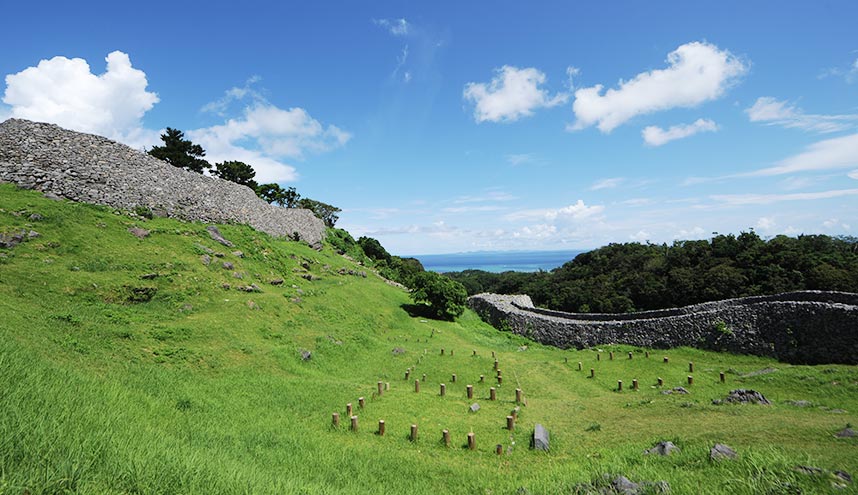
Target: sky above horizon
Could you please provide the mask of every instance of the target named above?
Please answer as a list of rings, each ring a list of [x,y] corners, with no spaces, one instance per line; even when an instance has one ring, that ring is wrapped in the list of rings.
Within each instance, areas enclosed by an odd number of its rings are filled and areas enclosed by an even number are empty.
[[[810,234],[855,235],[858,223],[858,3],[852,1],[788,2],[576,2],[448,1],[426,2],[152,2],[141,5],[110,2],[14,2],[5,7],[0,47],[0,121],[13,117],[56,123],[66,128],[103,135],[141,149],[156,145],[165,127],[177,128],[206,149],[208,161],[241,160],[255,167],[259,182],[274,182],[343,209],[337,227],[378,239],[392,254],[407,255],[472,251],[590,249],[614,242],[668,242],[753,230],[762,236]]]

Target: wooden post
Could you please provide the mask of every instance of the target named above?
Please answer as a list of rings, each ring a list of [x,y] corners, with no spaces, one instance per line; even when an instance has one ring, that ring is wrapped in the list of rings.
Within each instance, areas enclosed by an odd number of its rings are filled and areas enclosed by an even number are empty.
[[[564,363],[568,363],[568,357],[564,357]]]
[[[410,430],[410,438],[412,442],[416,441],[418,437],[418,428],[416,424],[412,424]]]
[[[414,383],[415,393],[419,393],[420,389],[420,381],[416,379]]]
[[[354,433],[358,431],[358,416],[352,414],[351,419],[351,429]]]
[[[471,450],[475,450],[476,445],[475,444],[475,437],[474,433],[468,433],[467,435],[467,439],[468,449]]]
[[[506,417],[507,423],[507,428],[509,431],[513,431],[515,426],[515,418],[511,415],[510,415]]]
[[[410,369],[408,369],[407,371],[406,369],[405,376],[405,380],[408,380],[410,376]]]
[[[498,455],[502,455],[503,453],[503,445],[501,444],[497,444],[496,447],[496,454]]]
[[[473,354],[471,355],[475,356],[477,355],[477,351],[475,350],[473,350]]]
[[[600,361],[601,359],[601,354],[599,353],[597,353],[597,361]]]
[[[377,381],[377,392],[379,396],[382,396],[383,395],[384,387],[383,382],[379,381],[378,383]]]
[[[480,375],[480,383],[483,383],[484,381],[484,375]]]
[[[498,375],[500,376],[497,376],[497,379],[498,385],[501,385],[503,380],[502,376]]]
[[[378,425],[378,435],[380,436],[384,436],[385,434],[385,421],[383,420],[379,420]]]
[[[614,353],[615,352],[611,351],[609,353],[609,360],[613,360],[614,358]]]
[[[687,378],[687,381],[689,386],[693,385],[693,376],[689,375]]]
[[[618,391],[622,391],[622,388],[623,384],[622,380],[618,380]]]
[[[443,348],[441,348],[440,351],[440,355],[442,355],[443,356],[445,352]]]
[[[346,408],[347,416],[352,416],[353,411],[352,404],[353,403],[347,403]]]
[[[333,414],[332,412],[332,426],[336,428],[338,428],[340,423],[340,417],[339,413],[334,412]]]
[[[385,391],[389,391],[390,389],[390,384],[389,382],[385,382]]]
[[[724,372],[720,372],[719,375],[721,384],[725,382],[725,374]]]
[[[511,412],[511,414],[514,420],[517,420],[518,416],[518,412],[520,411],[520,407],[515,407]]]
[[[689,373],[693,373],[694,371],[694,364],[693,362],[689,362]]]
[[[451,358],[454,354],[454,350],[451,349],[450,354]]]
[[[582,371],[582,362],[578,362],[578,371]]]
[[[664,356],[663,359],[663,363],[668,364],[669,362],[669,358],[666,356]]]
[[[649,351],[646,351],[645,354],[645,358],[649,359],[647,358],[651,357],[649,355]]]
[[[424,372],[422,375],[422,381],[424,381],[425,383],[427,375]]]
[[[628,358],[629,360],[633,359],[633,354],[630,350],[630,352],[628,352]]]
[[[521,403],[522,401],[522,389],[518,388],[515,391],[516,403]]]
[[[595,371],[592,367],[590,370],[590,378],[594,378],[595,376]]]
[[[496,399],[496,391],[495,387],[491,387],[490,390],[490,399],[491,401],[495,401]]]
[[[635,391],[639,390],[638,384],[638,380],[637,379],[633,379],[633,388]]]
[[[457,380],[457,376],[456,374],[452,374],[451,379],[451,380],[454,384]]]
[[[495,355],[495,351],[492,351],[492,358],[493,358],[497,357]]]
[[[497,370],[498,368],[498,362],[497,358],[494,362],[494,370]]]
[[[359,403],[359,406],[362,410],[365,406],[365,398],[363,397],[359,397],[358,399]]]
[[[657,383],[659,387],[662,387],[663,385],[663,380],[660,376],[658,379],[657,377]]]
[[[444,383],[440,384],[440,396],[443,397],[445,396],[446,392],[446,387]]]
[[[471,385],[467,385],[466,389],[467,393],[467,397],[468,399],[472,399],[473,397],[473,386]]]
[[[450,446],[450,435],[449,430],[445,429],[442,432],[442,440],[446,448]]]

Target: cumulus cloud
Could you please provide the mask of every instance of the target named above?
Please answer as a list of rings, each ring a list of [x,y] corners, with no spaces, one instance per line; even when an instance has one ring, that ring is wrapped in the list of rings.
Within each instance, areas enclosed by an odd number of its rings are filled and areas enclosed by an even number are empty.
[[[554,209],[532,209],[515,212],[509,214],[504,217],[508,221],[525,220],[542,220],[550,222],[559,221],[577,221],[599,217],[604,210],[604,206],[598,205],[588,206],[580,199],[574,204]]]
[[[714,121],[707,119],[699,119],[690,124],[684,124],[672,126],[666,130],[656,126],[648,126],[642,130],[642,135],[644,140],[647,145],[657,147],[672,141],[689,137],[701,132],[713,132],[718,130],[718,126]]]
[[[595,125],[605,134],[636,116],[679,107],[693,107],[718,98],[748,70],[746,64],[727,51],[705,42],[692,42],[680,46],[667,56],[668,68],[640,73],[629,81],[621,81],[617,89],[609,89],[603,94],[603,85],[577,89],[573,108],[577,121],[570,129],[576,130]]]
[[[772,231],[777,225],[774,219],[770,217],[760,217],[757,222],[755,228],[764,232]]]
[[[545,74],[534,68],[527,68],[521,69],[511,66],[505,66],[496,70],[496,74],[490,83],[467,83],[462,96],[475,104],[474,117],[477,122],[511,122],[523,117],[531,116],[536,109],[553,107],[568,101],[569,94],[563,93],[558,93],[553,96],[549,95],[548,91],[540,87],[546,82]]]
[[[391,34],[395,36],[407,36],[411,31],[411,25],[407,20],[403,18],[397,19],[373,19],[373,23],[376,25],[384,28]]]
[[[208,161],[238,160],[247,162],[255,168],[259,182],[290,181],[297,178],[294,167],[281,163],[279,159],[290,158],[300,159],[308,152],[324,152],[344,145],[352,136],[334,125],[324,126],[301,108],[282,109],[269,103],[258,103],[246,107],[242,117],[228,120],[225,124],[188,131],[188,136],[206,149]]]
[[[749,173],[741,176],[768,176],[807,171],[815,171],[848,168],[858,165],[858,133],[820,141],[808,146],[803,152],[784,159],[774,166]]]
[[[38,65],[5,77],[6,87],[3,102],[11,107],[10,116],[24,119],[54,123],[63,127],[78,131],[99,134],[134,145],[133,141],[157,138],[157,132],[142,130],[141,123],[142,116],[159,101],[157,94],[145,90],[148,84],[145,72],[133,67],[128,54],[115,50],[106,56],[106,71],[101,74],[94,74],[85,59],[58,56],[47,60],[41,60]]]
[[[621,177],[616,178],[609,178],[601,179],[597,181],[592,185],[591,184],[590,190],[599,190],[604,189],[615,188],[621,184],[625,179]]]
[[[854,127],[858,121],[858,114],[825,115],[815,114],[807,114],[801,109],[785,101],[780,101],[771,97],[760,97],[746,112],[751,122],[759,122],[769,125],[776,125],[788,128],[798,128],[804,130],[825,133],[840,131]]]

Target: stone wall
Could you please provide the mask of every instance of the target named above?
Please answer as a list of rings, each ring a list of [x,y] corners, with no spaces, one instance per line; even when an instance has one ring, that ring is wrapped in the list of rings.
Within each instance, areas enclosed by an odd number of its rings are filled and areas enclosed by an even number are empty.
[[[776,295],[733,299],[672,309],[615,315],[566,313],[535,308],[529,296],[520,295],[479,294],[469,298],[469,304],[483,319],[497,328],[529,337],[538,342],[563,348],[584,348],[603,344],[618,343],[654,348],[689,346],[706,349],[769,356],[786,362],[811,364],[824,363],[858,364],[858,294],[837,292],[802,291]]]
[[[0,124],[0,180],[75,201],[104,205],[127,210],[142,206],[152,209],[155,214],[193,221],[220,223],[241,223],[278,237],[297,237],[312,245],[320,245],[326,230],[323,222],[306,209],[287,209],[270,205],[256,196],[250,188],[217,178],[183,170],[129,147],[99,136],[70,131],[51,124],[37,123],[19,119],[10,119]]]

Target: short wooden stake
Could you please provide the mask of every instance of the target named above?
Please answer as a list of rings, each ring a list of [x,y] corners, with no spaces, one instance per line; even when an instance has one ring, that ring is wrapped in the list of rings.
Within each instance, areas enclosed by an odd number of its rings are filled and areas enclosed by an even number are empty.
[[[442,440],[446,448],[450,446],[450,435],[449,430],[445,429],[442,432]]]
[[[495,387],[491,387],[490,390],[490,399],[491,401],[495,401],[496,399],[496,391]]]
[[[520,410],[520,407],[515,407],[511,412],[511,414],[514,420],[517,420],[518,418],[518,414]]]
[[[663,385],[663,380],[660,376],[658,379],[657,377],[657,383],[659,387],[662,387]]]
[[[667,364],[671,360],[666,357],[668,356],[664,356],[664,364]]]
[[[496,357],[495,352],[496,351],[492,351],[492,358],[495,358]]]
[[[419,380],[415,380],[414,385],[415,392],[418,393],[420,392],[420,382]]]
[[[352,404],[353,403],[347,403],[346,408],[347,416],[352,416],[353,411]]]
[[[497,379],[498,385],[502,385],[503,377],[501,376],[497,376]]]
[[[332,412],[332,426],[336,428],[339,427],[340,421],[340,417],[339,413],[334,412],[333,414]]]
[[[440,355],[442,355],[443,356],[445,352],[445,351],[442,347],[440,350]]]
[[[351,429],[354,433],[358,431],[358,416],[352,414],[351,419]]]
[[[475,350],[473,350],[473,354],[471,355],[475,356],[477,355],[477,351]]]
[[[721,384],[725,382],[725,374],[724,372],[720,372],[719,375]]]
[[[408,370],[406,370],[405,375],[405,380],[408,380],[410,376],[410,369]]]
[[[614,358],[614,353],[615,352],[611,351],[609,353],[609,360],[613,360]]]
[[[513,431],[515,427],[515,418],[511,415],[510,415],[506,417],[507,423],[507,428],[509,431]]]
[[[515,397],[516,403],[521,403],[522,401],[522,389],[518,388],[515,391]]]
[[[382,396],[383,395],[384,387],[383,382],[379,381],[378,383],[377,381],[377,392],[379,396]]]
[[[446,385],[442,383],[441,385],[440,383],[440,396],[443,397],[445,396],[446,392]]]
[[[578,371],[582,371],[582,362],[578,362]]]
[[[468,399],[472,399],[473,397],[473,386],[471,385],[467,385],[466,389],[467,393],[467,397]]]
[[[592,367],[590,370],[590,377],[593,378],[595,377],[595,371]]]
[[[650,356],[648,351],[646,351],[645,354],[645,358],[647,358],[647,360]]]
[[[637,379],[633,379],[632,385],[633,383],[633,388],[636,392],[639,388],[638,383],[638,380]]]
[[[502,376],[502,373],[500,369],[498,369],[496,373],[496,377],[497,375],[498,377]]]
[[[633,359],[633,354],[632,352],[628,352],[628,358],[629,360]]]
[[[422,375],[422,381],[424,381],[425,383],[427,375],[424,372]]]
[[[564,357],[564,363],[568,363],[568,357]]]
[[[497,370],[498,368],[498,360],[495,360],[494,363],[494,370]]]
[[[623,384],[622,380],[618,380],[618,391],[622,391],[622,388]]]
[[[597,361],[600,361],[601,359],[601,354],[597,353]]]
[[[362,410],[365,406],[365,399],[364,397],[360,397],[358,398],[359,406]]]
[[[452,374],[451,379],[451,380],[454,384],[457,380],[457,376],[456,374]]]
[[[380,436],[384,436],[385,432],[385,421],[383,420],[379,420],[378,425],[378,435]]]
[[[474,433],[468,433],[467,435],[467,439],[468,449],[471,450],[475,450],[476,445],[475,442],[475,437]]]
[[[503,453],[503,445],[501,444],[497,444],[496,447],[496,454],[498,455],[502,455]]]
[[[410,430],[410,440],[413,442],[417,440],[418,436],[418,428],[416,424],[412,424]]]
[[[480,383],[483,383],[484,381],[484,375],[480,375]]]
[[[694,364],[693,362],[689,362],[689,373],[693,373],[694,371]]]
[[[454,354],[454,350],[451,350],[450,353],[451,358]]]
[[[385,382],[385,390],[388,391],[390,390],[390,384],[389,382]]]
[[[687,378],[688,386],[693,385],[693,376],[689,375]]]

